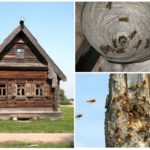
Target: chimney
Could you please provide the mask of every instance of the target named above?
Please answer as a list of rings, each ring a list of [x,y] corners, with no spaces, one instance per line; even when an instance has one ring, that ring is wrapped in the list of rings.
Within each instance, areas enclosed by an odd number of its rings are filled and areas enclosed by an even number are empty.
[[[23,28],[24,26],[24,17],[21,17],[20,22],[20,27]]]

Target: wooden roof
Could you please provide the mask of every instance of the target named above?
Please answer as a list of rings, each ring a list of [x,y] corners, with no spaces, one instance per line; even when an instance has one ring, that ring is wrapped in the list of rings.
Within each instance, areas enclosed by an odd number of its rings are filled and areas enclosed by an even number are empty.
[[[0,55],[1,53],[10,42],[21,32],[23,32],[34,46],[35,46],[39,53],[45,58],[48,63],[49,72],[48,76],[51,80],[52,79],[56,78],[56,74],[61,80],[65,81],[66,80],[66,76],[63,73],[53,61],[44,50],[39,44],[36,39],[26,27],[24,24],[24,21],[23,23],[19,23],[21,24],[15,28],[17,29],[14,29],[14,30],[3,42],[0,46]],[[56,79],[55,80],[56,82]]]

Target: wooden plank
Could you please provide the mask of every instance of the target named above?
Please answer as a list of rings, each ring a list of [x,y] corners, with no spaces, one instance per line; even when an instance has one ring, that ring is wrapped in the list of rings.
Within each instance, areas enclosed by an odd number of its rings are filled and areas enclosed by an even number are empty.
[[[41,105],[19,105],[13,104],[15,105],[11,104],[8,104],[10,105],[0,105],[0,108],[20,108],[18,107],[25,108],[29,107],[28,108],[30,107],[31,108],[34,107],[32,108],[41,107],[48,107],[49,108],[53,106],[49,104],[44,104],[46,105],[42,104],[43,105],[39,104]]]
[[[47,71],[2,71],[1,69],[0,74],[0,78],[7,79],[7,78],[10,79],[8,78],[15,79],[25,79],[23,78],[30,79],[47,79],[48,75],[47,76]]]
[[[25,87],[26,95],[27,96],[32,96],[32,83],[26,83]]]
[[[36,95],[36,86],[34,82],[31,84],[31,95],[34,96]]]
[[[28,61],[28,63],[30,62],[34,63],[33,62],[37,63],[41,63],[41,62],[37,55],[36,56],[34,52],[33,54],[33,50],[29,47],[29,45],[24,42],[20,43],[15,43],[13,47],[7,52],[3,54],[4,55],[0,57],[2,57],[0,61],[3,62],[10,62],[14,61],[12,62],[17,62],[19,61],[27,63]],[[17,53],[17,49],[20,49],[18,48],[23,48],[24,50],[24,57],[23,59],[19,59],[16,57]],[[21,37],[19,40],[23,41],[22,40]]]
[[[49,84],[44,84],[44,96],[49,97],[50,93],[50,89]]]
[[[0,46],[0,52],[4,51],[2,52],[4,52],[5,48],[7,47],[7,48],[11,46],[9,45],[13,43],[10,42],[15,42],[12,40],[16,38],[15,37],[19,34],[18,33],[22,32],[27,36],[26,40],[27,44],[28,42],[32,44],[29,44],[33,46],[31,47],[34,47],[37,52],[47,61],[49,65],[48,64],[49,68],[49,74],[48,78],[52,79],[54,77],[53,74],[54,73],[55,73],[61,78],[59,79],[66,80],[66,76],[63,73],[51,59],[46,53],[43,49],[38,43],[37,41],[27,28],[24,25],[24,28],[20,28],[20,26],[18,26],[4,41]],[[24,38],[25,40],[25,35]],[[50,68],[52,67],[53,69]]]
[[[20,107],[52,107],[52,101],[0,101],[0,108],[7,107],[5,108],[10,107],[11,108],[12,107],[14,108],[17,107],[15,108]]]

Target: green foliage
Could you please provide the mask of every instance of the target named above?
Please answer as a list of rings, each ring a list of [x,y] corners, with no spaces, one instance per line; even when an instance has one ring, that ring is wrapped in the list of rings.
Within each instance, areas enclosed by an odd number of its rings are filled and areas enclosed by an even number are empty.
[[[26,142],[9,141],[8,142],[4,142],[0,143],[0,148],[72,148],[74,147],[73,143],[61,143],[57,144],[53,143],[44,143],[40,142],[36,143]]]
[[[70,102],[66,99],[68,98],[66,97],[63,89],[60,89],[60,104],[63,105],[68,105],[69,103]]]
[[[5,121],[0,120],[0,132],[2,133],[6,132],[4,133],[73,133],[74,123],[74,121],[73,116],[74,118],[73,112],[73,108],[67,107],[63,107],[61,108],[64,117],[62,119],[54,120],[53,121],[48,119],[35,120],[33,121],[28,122],[10,121],[11,120]]]

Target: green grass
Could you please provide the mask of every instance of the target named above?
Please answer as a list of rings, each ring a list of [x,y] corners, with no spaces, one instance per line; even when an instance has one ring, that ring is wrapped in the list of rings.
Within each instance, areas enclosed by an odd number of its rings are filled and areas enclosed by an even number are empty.
[[[54,121],[46,119],[36,120],[30,122],[26,122],[10,121],[0,121],[0,132],[3,133],[73,133],[74,124],[73,108],[69,107],[61,107],[62,112],[64,117],[62,119],[54,120]]]
[[[61,143],[57,144],[53,143],[40,143],[42,142],[38,143],[23,142],[9,141],[11,142],[6,142],[0,143],[0,148],[72,148],[74,147],[73,143],[65,144],[67,143]]]

